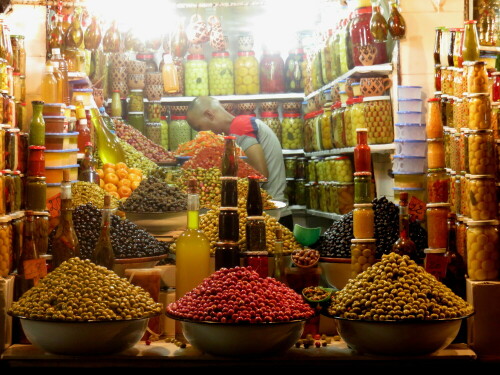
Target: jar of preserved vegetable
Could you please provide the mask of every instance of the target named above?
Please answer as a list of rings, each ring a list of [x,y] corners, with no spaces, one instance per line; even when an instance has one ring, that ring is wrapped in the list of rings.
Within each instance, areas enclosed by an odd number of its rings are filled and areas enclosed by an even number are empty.
[[[497,208],[496,193],[495,180],[494,176],[486,175],[467,175],[468,200],[469,212],[469,217],[473,220],[492,220],[497,218]]]
[[[5,177],[3,171],[3,169],[0,173],[0,215],[5,215],[6,213],[6,200],[5,187],[6,189],[5,181]]]
[[[391,100],[389,96],[375,96],[373,97],[366,97],[363,99],[364,105],[364,119],[368,133],[368,144],[386,144],[394,142],[394,131]]]
[[[9,214],[13,212],[13,208],[15,197],[15,189],[12,171],[10,170],[2,170],[4,191],[4,195],[3,196],[5,204],[5,213]]]
[[[339,183],[335,186],[337,186],[337,191],[339,206],[339,214],[343,215],[353,210],[354,202],[354,183]]]
[[[353,99],[351,111],[350,110],[351,116],[351,130],[353,134],[348,136],[353,138],[356,146],[357,140],[357,134],[356,130],[359,129],[366,128],[365,111],[366,104],[363,101],[363,97],[354,97]]]
[[[262,112],[260,115],[260,119],[270,127],[271,129],[276,135],[280,142],[281,144],[282,138],[282,125],[279,116],[279,114],[275,112]],[[304,138],[305,136],[305,127],[306,127],[305,123],[306,121],[304,116]],[[304,151],[305,149],[305,137],[304,139]],[[305,151],[308,152],[310,151]]]
[[[452,212],[456,214],[459,214],[459,207],[460,203],[459,196],[459,190],[460,185],[456,183],[457,179],[456,172],[452,171],[450,174],[449,200],[451,213]]]
[[[427,149],[428,169],[438,169],[445,168],[445,161],[444,142],[443,138],[439,138],[435,139],[427,139]]]
[[[316,173],[316,168],[317,158],[313,157],[308,161],[307,166],[307,180],[310,182],[316,182],[318,181]]]
[[[453,111],[455,99],[454,97],[448,96],[447,100],[445,104],[445,112],[446,122],[446,126],[452,128],[454,127],[454,121],[453,116],[454,112]]]
[[[468,145],[467,150],[468,151],[466,163],[466,172],[475,175],[494,175],[496,172],[495,147],[492,130],[470,130],[467,135],[467,141]]]
[[[296,167],[295,178],[299,179],[303,179],[307,181],[306,179],[307,175],[307,159],[304,157],[298,157]]]
[[[159,122],[148,122],[146,125],[146,137],[153,142],[158,145],[161,145],[162,138],[161,131],[161,123]]]
[[[311,209],[316,210],[320,209],[319,208],[319,183],[315,182],[311,183],[310,194],[309,196],[310,200],[310,205]]]
[[[468,219],[463,216],[457,216],[456,240],[456,244],[457,252],[463,257],[465,262],[466,262],[466,241],[467,223]]]
[[[441,90],[442,94],[446,95],[450,95],[449,81],[448,76],[451,72],[446,66],[441,66],[440,70],[441,70],[440,78],[441,80]]]
[[[465,64],[467,72],[467,92],[470,94],[481,93],[485,93],[489,92],[488,75],[486,68],[486,63],[483,61],[476,61],[474,62],[469,62]]]
[[[447,68],[448,72],[446,79],[447,79],[448,93],[449,96],[455,97],[456,95],[454,91],[454,84],[455,68],[453,67],[449,67]]]
[[[468,188],[468,178],[464,175],[466,174],[460,174],[460,206],[461,204],[460,210],[460,214],[466,217],[469,217],[469,200],[468,193],[469,195]]]
[[[452,133],[451,131],[450,142],[450,169],[453,171],[460,172],[459,161],[459,157],[460,149],[459,151],[460,136],[460,132],[454,131]]]
[[[321,142],[323,150],[329,150],[333,148],[333,139],[332,118],[332,114],[331,109],[332,105],[331,101],[324,104],[321,120]]]
[[[161,121],[162,111],[162,105],[160,101],[149,101],[147,105],[147,117],[148,121],[153,122],[159,122]]]
[[[499,252],[500,248],[498,229],[498,220],[491,220],[479,221],[471,220],[467,222],[466,241],[467,271],[469,279],[475,281],[493,281],[498,279],[500,267],[499,260],[500,256]]]
[[[344,117],[345,108],[339,100],[332,107],[332,117],[333,139],[333,144],[335,148],[341,148],[345,147]]]
[[[36,211],[33,216],[34,218],[34,234],[36,246],[39,255],[47,254],[48,249],[49,231],[50,233],[49,220],[49,211]]]
[[[285,196],[288,201],[289,206],[297,205],[296,204],[295,185],[295,181],[292,179],[287,179],[286,184],[285,192]]]
[[[205,96],[209,95],[208,65],[205,59],[204,55],[198,54],[192,54],[187,56],[187,61],[185,65],[185,77],[184,81],[185,89],[185,96]]]
[[[448,202],[449,198],[450,182],[450,177],[447,171],[443,167],[438,169],[429,169],[427,176],[427,187],[428,203],[441,203]]]
[[[426,212],[428,247],[433,249],[440,248],[446,248],[448,239],[447,232],[448,234],[448,215],[450,211],[450,203],[428,203]]]
[[[424,268],[426,272],[434,276],[437,280],[441,281],[445,278],[446,274],[448,261],[445,255],[447,250],[446,248],[429,248],[424,250],[425,257],[424,260]]]
[[[239,51],[234,65],[235,85],[235,94],[239,95],[254,94],[259,94],[260,90],[259,73],[259,63],[255,56],[254,51]]]
[[[145,119],[144,112],[129,112],[127,118],[129,124],[137,130],[141,132],[142,133],[144,133],[145,129]]]
[[[180,144],[187,142],[191,140],[191,128],[188,123],[186,115],[172,115],[171,120],[169,126],[169,149],[174,152],[175,152]]]
[[[13,262],[11,272],[15,270],[17,266],[17,262],[20,256],[22,251],[24,232],[25,214],[21,211],[14,214],[10,215],[11,219],[12,241],[12,252]]]
[[[300,206],[305,206],[306,202],[305,197],[306,197],[305,190],[305,179],[296,179],[295,182],[295,194],[296,204]]]
[[[282,147],[285,149],[303,149],[303,137],[304,123],[300,113],[284,113],[282,123]]]
[[[281,93],[285,91],[285,75],[284,62],[279,52],[277,51],[269,51],[265,50],[260,61],[260,93]]]
[[[376,263],[376,239],[372,238],[368,239],[351,239],[351,277],[354,278],[359,274],[367,270],[371,266]]]
[[[464,90],[464,82],[463,84],[464,77],[463,68],[456,68],[454,72],[455,72],[453,79],[453,90],[455,97],[459,98],[463,96]]]
[[[133,89],[135,90],[130,90],[129,98],[127,108],[129,112],[144,112],[144,99],[143,90],[139,89]]]
[[[305,152],[313,152],[314,150],[314,117],[316,116],[315,111],[307,113],[304,117],[304,122],[303,139],[304,146],[303,148]],[[282,139],[280,139],[280,142],[282,142]]]
[[[351,112],[354,103],[351,98],[346,101],[346,104],[343,119],[344,126],[345,146],[348,147],[354,147],[356,144],[356,138],[355,133],[353,129]]]
[[[295,178],[296,174],[297,162],[297,157],[287,157],[284,159],[285,167],[285,172],[286,178]]]
[[[285,88],[286,92],[304,92],[305,86],[306,65],[306,61],[305,54],[303,49],[297,49],[295,50],[291,50],[285,62]]]
[[[470,130],[471,129],[466,128],[462,128],[459,134],[459,169],[456,171],[466,173],[466,160],[468,159],[467,152],[468,146],[467,135]]]
[[[20,211],[22,206],[23,200],[22,194],[23,192],[23,184],[20,171],[12,171],[12,181],[14,193],[12,205],[11,210],[11,212],[15,212]]]
[[[500,102],[493,102],[491,106],[492,111],[491,114],[491,128],[493,131],[493,135],[496,140],[500,137],[499,126],[499,116]]]
[[[318,208],[319,210],[324,212],[328,212],[328,201],[329,197],[328,192],[329,194],[328,188],[328,184],[326,181],[323,181],[319,182],[319,203]]]
[[[318,158],[316,164],[316,173],[318,181],[326,181],[327,179],[327,163],[326,159],[322,158]]]
[[[445,157],[445,167],[449,169],[451,168],[451,157],[450,153],[451,149],[451,136],[452,138],[451,130],[455,130],[454,129],[446,128],[444,131],[444,137]]]
[[[212,57],[208,65],[208,71],[210,95],[234,95],[234,69],[233,62],[230,57],[229,52],[224,51],[222,52],[213,52]]]
[[[26,180],[25,193],[26,210],[39,211],[46,211],[46,196],[47,190],[46,177],[28,176]]]
[[[455,98],[453,105],[453,124],[455,129],[460,129],[462,126],[464,122],[463,115],[463,99],[461,98]]]
[[[18,152],[19,134],[20,130],[16,128],[8,128],[5,133],[5,169],[16,170],[18,169]]]
[[[354,176],[354,204],[366,204],[371,203],[374,197],[373,185],[372,180],[372,174],[369,172],[357,172]]]
[[[359,239],[370,239],[374,238],[374,212],[372,203],[365,203],[361,204],[354,204],[353,217],[353,232],[354,238]]]
[[[473,130],[480,130],[491,129],[491,105],[490,98],[489,94],[485,93],[479,93],[471,94],[470,92],[467,96],[468,100],[468,120],[469,128]]]
[[[352,162],[350,157],[346,156],[339,156],[334,158],[335,172],[335,176],[338,182],[349,182],[349,183],[353,182],[353,167]]]
[[[13,260],[12,238],[12,234],[11,217],[7,216],[0,216],[0,239],[2,239],[2,243],[0,246],[0,276],[4,278],[8,277],[13,269],[14,259]]]

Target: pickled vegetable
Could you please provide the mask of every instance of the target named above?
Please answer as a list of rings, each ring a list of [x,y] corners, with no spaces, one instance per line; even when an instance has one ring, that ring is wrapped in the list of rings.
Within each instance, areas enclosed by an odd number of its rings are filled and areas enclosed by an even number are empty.
[[[208,66],[209,82],[210,95],[234,95],[234,68],[233,63],[229,56],[229,52],[214,52]]]
[[[235,85],[235,94],[239,95],[252,94],[257,94],[260,92],[259,69],[259,64],[253,51],[240,51],[234,65]]]
[[[466,242],[467,266],[468,277],[471,280],[483,281],[488,280],[497,280],[499,275],[499,248],[498,221],[467,221]]]
[[[302,149],[304,145],[303,138],[303,132],[304,122],[300,114],[301,113],[285,113],[282,123],[282,147],[285,149]]]

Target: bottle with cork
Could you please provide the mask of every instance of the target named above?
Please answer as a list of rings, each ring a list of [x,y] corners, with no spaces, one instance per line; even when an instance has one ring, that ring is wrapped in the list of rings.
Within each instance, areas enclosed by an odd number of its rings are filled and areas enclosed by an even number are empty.
[[[97,265],[102,266],[110,270],[114,270],[115,257],[111,240],[111,196],[107,193],[104,197],[104,203],[103,208],[101,211],[101,226],[100,235],[92,255],[92,261]]]

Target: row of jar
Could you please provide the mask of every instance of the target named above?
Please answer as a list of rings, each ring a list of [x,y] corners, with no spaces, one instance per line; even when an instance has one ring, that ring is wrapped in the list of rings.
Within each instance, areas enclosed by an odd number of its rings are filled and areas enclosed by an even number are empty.
[[[0,194],[0,215],[10,214],[22,210],[42,211],[46,209],[47,185],[46,176],[30,176],[23,174],[19,171],[2,170],[0,173],[0,188],[3,194]]]
[[[0,237],[1,241],[0,250],[0,277],[7,277],[17,269],[22,251],[23,242],[24,243],[26,216],[24,211],[20,211],[7,215],[0,216]],[[33,232],[35,244],[37,251],[40,256],[47,254],[48,247],[49,225],[49,213],[46,211],[36,211],[31,213],[33,218]]]
[[[493,88],[499,79],[498,75],[489,72],[485,61],[477,61],[473,62],[465,62],[461,68],[455,67],[451,67],[435,66],[435,90],[449,96],[462,97],[466,93],[493,93]]]

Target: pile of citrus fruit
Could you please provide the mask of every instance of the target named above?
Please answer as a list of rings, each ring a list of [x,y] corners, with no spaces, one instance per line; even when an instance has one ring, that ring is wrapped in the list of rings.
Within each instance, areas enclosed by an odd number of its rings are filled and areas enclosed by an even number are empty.
[[[118,199],[127,199],[139,185],[143,178],[143,171],[137,168],[129,168],[125,163],[121,162],[116,164],[108,163],[104,164],[101,169],[98,169],[97,172],[100,178],[100,187],[110,194]]]

